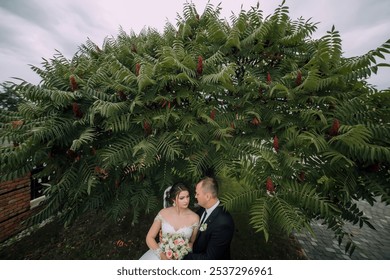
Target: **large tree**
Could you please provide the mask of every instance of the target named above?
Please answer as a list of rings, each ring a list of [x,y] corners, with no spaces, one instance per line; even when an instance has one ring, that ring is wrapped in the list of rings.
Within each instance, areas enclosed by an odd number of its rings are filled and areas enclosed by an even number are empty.
[[[51,177],[45,191],[47,199],[44,209],[33,220],[38,221],[57,213],[68,223],[80,214],[91,209],[102,209],[114,217],[119,217],[131,209],[135,223],[141,211],[153,209],[158,203],[157,196],[166,186],[179,179],[192,184],[209,171],[240,183],[240,189],[226,186],[223,201],[226,208],[247,210],[253,227],[268,237],[272,225],[287,233],[309,229],[312,219],[322,219],[341,239],[346,233],[342,225],[347,222],[371,225],[355,202],[363,199],[374,205],[377,198],[390,203],[390,108],[390,90],[378,91],[365,80],[386,64],[375,61],[390,52],[390,41],[358,57],[343,57],[341,38],[335,27],[319,39],[312,39],[317,24],[302,19],[292,20],[284,3],[265,19],[258,6],[231,16],[230,22],[220,19],[220,6],[207,5],[201,16],[193,4],[186,4],[182,16],[178,15],[176,27],[169,22],[162,33],[150,28],[137,34],[120,31],[117,38],[107,38],[101,48],[88,40],[70,60],[60,53],[32,69],[43,78],[39,86],[23,82],[12,87],[22,97],[17,114],[2,110],[0,117],[2,122],[0,139],[15,145],[1,148],[1,176],[6,180],[24,175],[37,165],[45,167],[36,176]]]

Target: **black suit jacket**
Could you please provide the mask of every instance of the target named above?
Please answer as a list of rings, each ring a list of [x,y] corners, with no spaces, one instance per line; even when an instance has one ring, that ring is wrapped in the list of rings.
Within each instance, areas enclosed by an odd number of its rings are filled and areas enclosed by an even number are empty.
[[[225,260],[230,259],[230,244],[233,237],[234,229],[234,222],[230,213],[224,210],[222,206],[218,206],[205,221],[207,225],[207,229],[203,231],[199,230],[193,246],[193,252],[188,254],[184,259],[195,260]],[[202,208],[196,212],[201,217],[205,209]]]

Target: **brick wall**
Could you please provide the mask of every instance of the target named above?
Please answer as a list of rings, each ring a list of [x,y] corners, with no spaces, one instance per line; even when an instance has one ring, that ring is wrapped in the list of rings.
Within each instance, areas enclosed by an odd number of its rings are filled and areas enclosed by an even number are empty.
[[[21,223],[25,220],[32,214],[32,210],[30,208],[31,191],[30,188],[30,175],[25,177],[17,180],[11,181],[0,182],[0,243],[8,238],[9,238],[23,230],[26,227]]]

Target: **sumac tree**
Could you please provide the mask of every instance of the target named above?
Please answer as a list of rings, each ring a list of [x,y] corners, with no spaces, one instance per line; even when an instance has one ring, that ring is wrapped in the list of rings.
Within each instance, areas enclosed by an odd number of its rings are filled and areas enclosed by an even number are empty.
[[[355,203],[362,199],[373,205],[378,197],[386,203],[390,203],[390,125],[390,90],[378,90],[368,84],[366,79],[388,64],[375,62],[390,51],[390,41],[358,57],[343,57],[340,34],[334,27],[319,39],[312,39],[317,24],[302,19],[291,20],[287,6],[281,4],[271,16],[264,17],[258,6],[231,16],[230,22],[220,19],[220,7],[208,4],[200,16],[193,4],[186,4],[182,16],[178,16],[176,27],[169,22],[161,33],[149,28],[139,34],[120,32],[116,39],[107,38],[101,47],[88,40],[70,60],[59,53],[32,70],[41,75],[42,81],[38,86],[25,82],[14,84],[12,89],[22,97],[16,114],[1,109],[1,138],[3,142],[19,144],[1,147],[1,177],[5,180],[25,175],[36,165],[45,166],[37,176],[50,176],[51,180],[45,191],[47,199],[44,209],[33,220],[38,221],[60,212],[65,222],[70,222],[81,213],[90,209],[102,209],[113,217],[119,217],[131,209],[136,223],[140,211],[156,208],[158,192],[178,179],[193,184],[208,170],[240,182],[243,188],[239,190],[226,186],[222,200],[226,208],[248,210],[252,226],[268,239],[271,223],[285,232],[310,230],[310,220],[321,219],[341,238],[346,234],[343,223],[371,224]]]

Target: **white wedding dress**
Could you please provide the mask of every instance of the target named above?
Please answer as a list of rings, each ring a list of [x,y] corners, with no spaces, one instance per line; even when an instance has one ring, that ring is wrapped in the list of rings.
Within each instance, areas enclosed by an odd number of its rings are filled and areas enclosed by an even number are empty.
[[[159,212],[155,219],[161,221],[161,224],[162,234],[167,234],[165,233],[171,234],[178,233],[182,234],[184,238],[190,239],[192,235],[193,229],[197,227],[199,225],[198,223],[192,224],[194,225],[182,227],[176,230],[173,226],[168,223],[161,215]],[[142,260],[159,260],[159,259],[153,251],[154,250],[149,250],[139,259]]]

